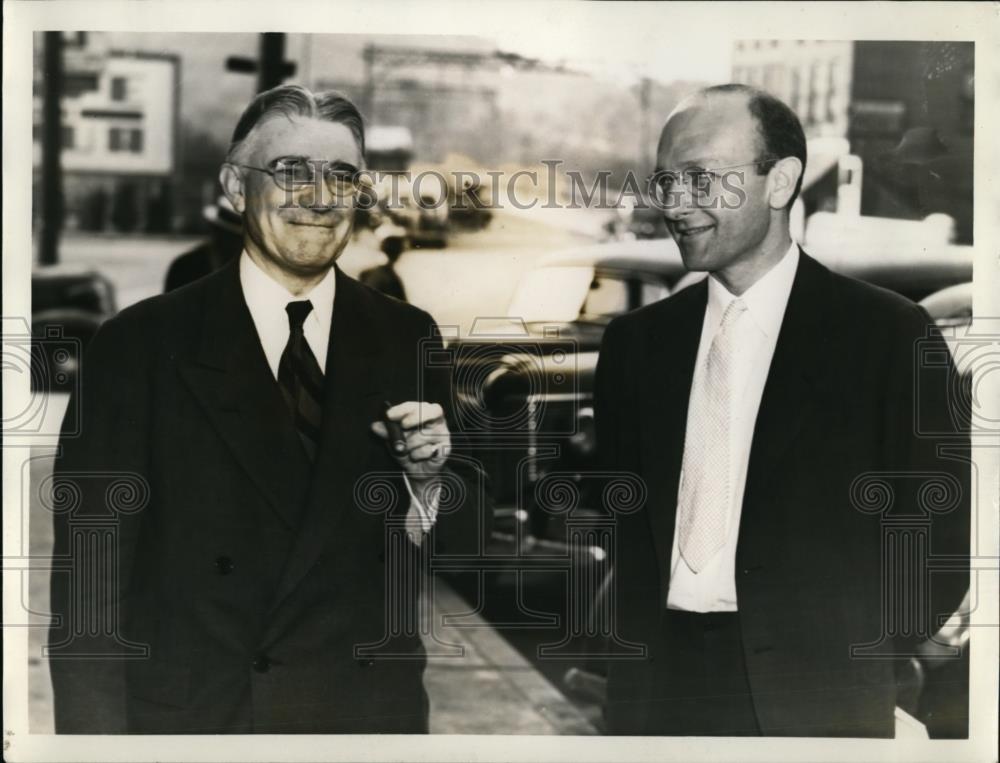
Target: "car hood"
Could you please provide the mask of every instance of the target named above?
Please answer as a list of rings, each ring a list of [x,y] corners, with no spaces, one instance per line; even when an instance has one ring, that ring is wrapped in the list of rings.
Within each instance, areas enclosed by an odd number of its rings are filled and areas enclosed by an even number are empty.
[[[579,351],[595,350],[599,348],[608,320],[589,322],[580,321],[568,322],[539,322],[523,323],[514,320],[502,327],[495,327],[491,330],[478,330],[475,325],[469,335],[453,341],[448,345],[459,344],[463,346],[504,345],[516,346],[528,343],[542,352],[558,349],[565,349],[568,343],[576,346]]]

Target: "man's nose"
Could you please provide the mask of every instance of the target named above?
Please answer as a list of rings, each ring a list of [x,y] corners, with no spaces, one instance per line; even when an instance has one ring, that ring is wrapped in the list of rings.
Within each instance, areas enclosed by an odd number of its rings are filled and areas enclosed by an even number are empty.
[[[695,204],[692,190],[686,182],[675,183],[668,195],[664,207],[664,215],[667,220],[671,222],[679,221],[690,215],[695,209]]]
[[[305,207],[318,211],[327,211],[330,207],[330,201],[329,194],[322,175],[318,174],[313,180],[302,184],[297,190],[298,206]]]

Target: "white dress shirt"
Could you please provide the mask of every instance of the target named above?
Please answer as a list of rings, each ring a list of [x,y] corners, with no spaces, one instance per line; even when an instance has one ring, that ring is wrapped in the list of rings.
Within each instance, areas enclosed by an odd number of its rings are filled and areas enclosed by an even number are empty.
[[[290,336],[289,320],[285,308],[289,302],[309,300],[313,306],[303,324],[303,334],[321,370],[326,373],[327,350],[331,331],[336,281],[335,269],[331,268],[323,279],[307,293],[294,295],[268,275],[243,251],[239,265],[242,290],[271,372],[277,381],[280,360]],[[428,532],[436,519],[437,493],[431,490],[427,507],[417,498],[405,473],[404,478],[411,500],[406,526]]]
[[[731,505],[727,507],[726,542],[699,572],[692,571],[679,552],[679,532],[680,509],[676,513],[667,608],[696,612],[714,612],[737,611],[735,563],[738,532],[753,434],[762,395],[799,260],[798,248],[794,241],[781,260],[740,296],[747,308],[747,313],[739,322],[737,349],[732,361],[733,388],[731,428],[729,434]],[[692,386],[703,384],[707,355],[726,308],[736,298],[713,275],[708,278],[708,301],[703,323]],[[697,409],[692,395],[687,415],[687,431],[692,431],[692,422],[704,412]],[[682,471],[678,492],[679,497],[684,476]]]

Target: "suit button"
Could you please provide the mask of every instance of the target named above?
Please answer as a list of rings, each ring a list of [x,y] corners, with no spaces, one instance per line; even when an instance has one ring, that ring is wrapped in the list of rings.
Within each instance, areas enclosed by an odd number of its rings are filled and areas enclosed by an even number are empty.
[[[233,560],[227,556],[220,556],[215,560],[214,564],[219,575],[227,575],[232,572],[234,565]]]
[[[252,664],[255,671],[259,673],[264,673],[268,672],[271,666],[271,660],[265,655],[259,655],[254,660]]]

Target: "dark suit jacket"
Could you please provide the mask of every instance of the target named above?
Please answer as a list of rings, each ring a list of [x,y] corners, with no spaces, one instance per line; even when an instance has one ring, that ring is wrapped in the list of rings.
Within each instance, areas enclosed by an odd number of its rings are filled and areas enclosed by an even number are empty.
[[[401,301],[407,301],[405,289],[401,280],[391,264],[385,264],[360,272],[359,279],[362,283],[378,291]]]
[[[889,292],[833,273],[802,253],[756,420],[737,545],[737,596],[747,670],[759,725],[765,735],[818,736],[892,736],[895,699],[892,652],[937,629],[936,614],[954,612],[967,585],[969,474],[967,428],[952,419],[947,399],[957,388],[946,346],[923,309]],[[599,447],[607,469],[636,472],[649,491],[642,510],[620,518],[615,574],[621,636],[649,645],[649,660],[613,662],[609,669],[607,719],[613,733],[657,734],[657,711],[670,704],[671,682],[654,679],[653,667],[675,648],[660,621],[665,607],[689,394],[707,298],[707,283],[703,281],[665,300],[611,322],[601,348],[595,395]],[[931,575],[931,598],[918,613],[923,626],[903,627],[883,618],[883,560],[898,552],[882,540],[892,522],[928,528],[932,556],[954,555],[966,572]],[[927,511],[936,499],[920,488],[930,476],[944,487],[946,512]],[[928,341],[936,364],[915,372],[915,350]],[[852,656],[851,646],[872,642],[875,660]],[[881,493],[877,483],[854,483],[871,472],[880,472],[889,492]],[[937,446],[950,443],[956,447],[956,459],[939,456]],[[909,572],[897,577],[911,586],[923,578]],[[955,437],[920,435],[951,429]]]
[[[323,433],[314,469],[309,463],[265,358],[240,287],[237,260],[188,287],[136,304],[105,324],[85,353],[81,395],[72,399],[68,422],[81,415],[81,436],[63,438],[55,482],[67,501],[56,514],[52,609],[58,619],[50,634],[56,727],[59,733],[354,733],[427,731],[427,699],[421,683],[426,656],[415,628],[413,597],[392,614],[389,603],[411,589],[418,555],[409,541],[386,543],[386,517],[403,517],[410,501],[398,466],[368,426],[382,414],[384,401],[427,400],[448,406],[451,394],[448,368],[425,369],[423,349],[440,347],[430,315],[377,294],[338,272],[327,365]],[[444,498],[436,528],[422,549],[446,543],[455,551],[478,549],[483,491],[476,474],[453,456],[447,473],[467,480],[461,506]],[[400,559],[397,580],[386,582],[390,560]],[[382,643],[377,654],[355,653],[355,646]]]

